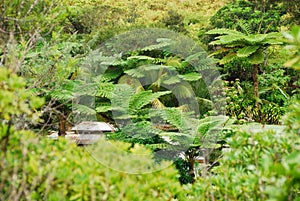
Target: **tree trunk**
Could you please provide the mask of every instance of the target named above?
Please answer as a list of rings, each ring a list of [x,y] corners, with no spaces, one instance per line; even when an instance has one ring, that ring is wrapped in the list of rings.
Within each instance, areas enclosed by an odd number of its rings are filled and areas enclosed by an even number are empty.
[[[58,134],[59,136],[63,136],[66,135],[67,127],[67,118],[66,114],[67,112],[63,110],[64,111],[60,111],[62,112],[58,114],[59,124],[59,129]]]
[[[254,64],[253,69],[253,74],[254,90],[254,94],[255,98],[258,98],[258,89],[259,85],[258,76],[258,64]]]
[[[190,168],[189,173],[192,179],[192,181],[190,182],[194,183],[195,181],[195,159],[192,155],[191,157],[189,157]]]

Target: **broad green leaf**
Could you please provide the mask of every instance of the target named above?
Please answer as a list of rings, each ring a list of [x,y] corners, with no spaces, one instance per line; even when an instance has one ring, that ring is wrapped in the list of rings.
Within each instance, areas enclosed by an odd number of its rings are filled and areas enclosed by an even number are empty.
[[[266,39],[272,39],[270,38],[275,39],[273,38],[277,39],[282,37],[284,35],[282,33],[278,32],[273,32],[266,34]]]
[[[113,109],[112,108],[111,106],[100,106],[96,108],[96,112],[103,113],[103,112],[107,112]]]
[[[126,59],[130,60],[132,59],[143,60],[151,60],[151,61],[155,59],[152,57],[141,55],[139,56],[131,56]]]
[[[183,80],[179,80],[181,79],[177,76],[167,76],[163,79],[163,83],[167,85],[171,85],[174,84],[179,83]]]
[[[249,57],[249,62],[252,64],[260,64],[264,62],[264,53],[261,51],[256,51],[256,52],[249,56],[248,59]]]
[[[285,63],[284,62],[284,66],[288,67],[292,67],[297,70],[300,70],[300,55],[298,56],[297,56],[290,60]]]
[[[201,74],[193,72],[191,73],[186,74],[182,75],[179,75],[179,77],[187,81],[196,81],[202,78]]]
[[[232,49],[233,48],[222,48],[220,49],[215,51],[211,54],[208,56],[212,56],[220,54],[228,51]]]
[[[237,51],[237,56],[240,57],[247,57],[252,54],[259,49],[259,46],[247,46],[243,48],[242,48]]]
[[[230,53],[223,57],[219,62],[219,64],[223,65],[224,64],[228,63],[232,60],[237,57],[235,53],[231,52],[233,53]]]

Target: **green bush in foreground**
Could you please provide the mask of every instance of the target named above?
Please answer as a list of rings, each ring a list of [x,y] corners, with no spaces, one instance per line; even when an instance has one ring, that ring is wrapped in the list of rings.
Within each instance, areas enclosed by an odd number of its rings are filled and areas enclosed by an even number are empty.
[[[177,179],[177,171],[172,165],[159,171],[147,174],[129,174],[125,172],[119,172],[106,167],[93,158],[85,148],[79,147],[62,139],[55,141],[44,138],[40,138],[29,132],[25,131],[15,131],[11,130],[10,140],[7,153],[0,152],[1,159],[0,184],[0,200],[171,200],[176,198],[180,191],[181,187]],[[137,162],[129,158],[122,161],[115,157],[115,152],[107,146],[102,146],[99,144],[97,151],[103,155],[103,157],[112,159],[112,168],[123,166],[130,166],[134,167],[138,165],[153,163],[152,158],[144,161],[139,161],[140,164],[134,164]],[[143,147],[137,147],[131,151],[134,152],[151,153]],[[127,149],[131,145],[124,143],[115,144],[120,150]],[[0,132],[2,135],[6,128],[2,126]]]
[[[229,141],[230,149],[224,155],[220,162],[220,166],[216,167],[207,177],[199,179],[197,183],[192,188],[191,198],[202,200],[300,200],[300,156],[299,137],[293,134],[277,133],[269,131],[267,132],[252,133],[242,132],[238,133]]]

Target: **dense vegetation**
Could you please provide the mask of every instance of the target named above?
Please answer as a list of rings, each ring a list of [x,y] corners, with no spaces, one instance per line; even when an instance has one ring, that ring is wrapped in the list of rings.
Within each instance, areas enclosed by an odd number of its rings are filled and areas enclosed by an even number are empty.
[[[300,200],[300,97],[299,92],[300,44],[299,0],[286,1],[274,0],[194,1],[145,1],[65,0],[61,1],[17,0],[4,0],[0,5],[0,119],[0,200]],[[63,138],[70,128],[81,121],[102,121],[112,124],[118,129],[95,144],[83,148]],[[53,140],[46,137],[52,131],[58,131],[59,139]]]

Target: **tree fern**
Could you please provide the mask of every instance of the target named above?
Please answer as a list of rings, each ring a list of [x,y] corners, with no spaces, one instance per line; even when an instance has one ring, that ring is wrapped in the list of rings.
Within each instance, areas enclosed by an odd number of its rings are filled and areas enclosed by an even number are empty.
[[[212,45],[221,45],[226,48],[225,50],[229,52],[219,61],[220,64],[224,64],[229,62],[236,58],[247,58],[249,63],[253,64],[253,77],[254,93],[255,97],[258,97],[258,84],[259,86],[258,77],[258,64],[266,64],[265,57],[266,51],[268,50],[267,48],[273,45],[278,45],[282,44],[281,40],[281,36],[275,33],[261,34],[250,34],[246,35],[240,32],[233,30],[221,29],[216,29],[207,32],[207,34],[215,34],[222,35],[215,38],[217,39],[209,44]]]

